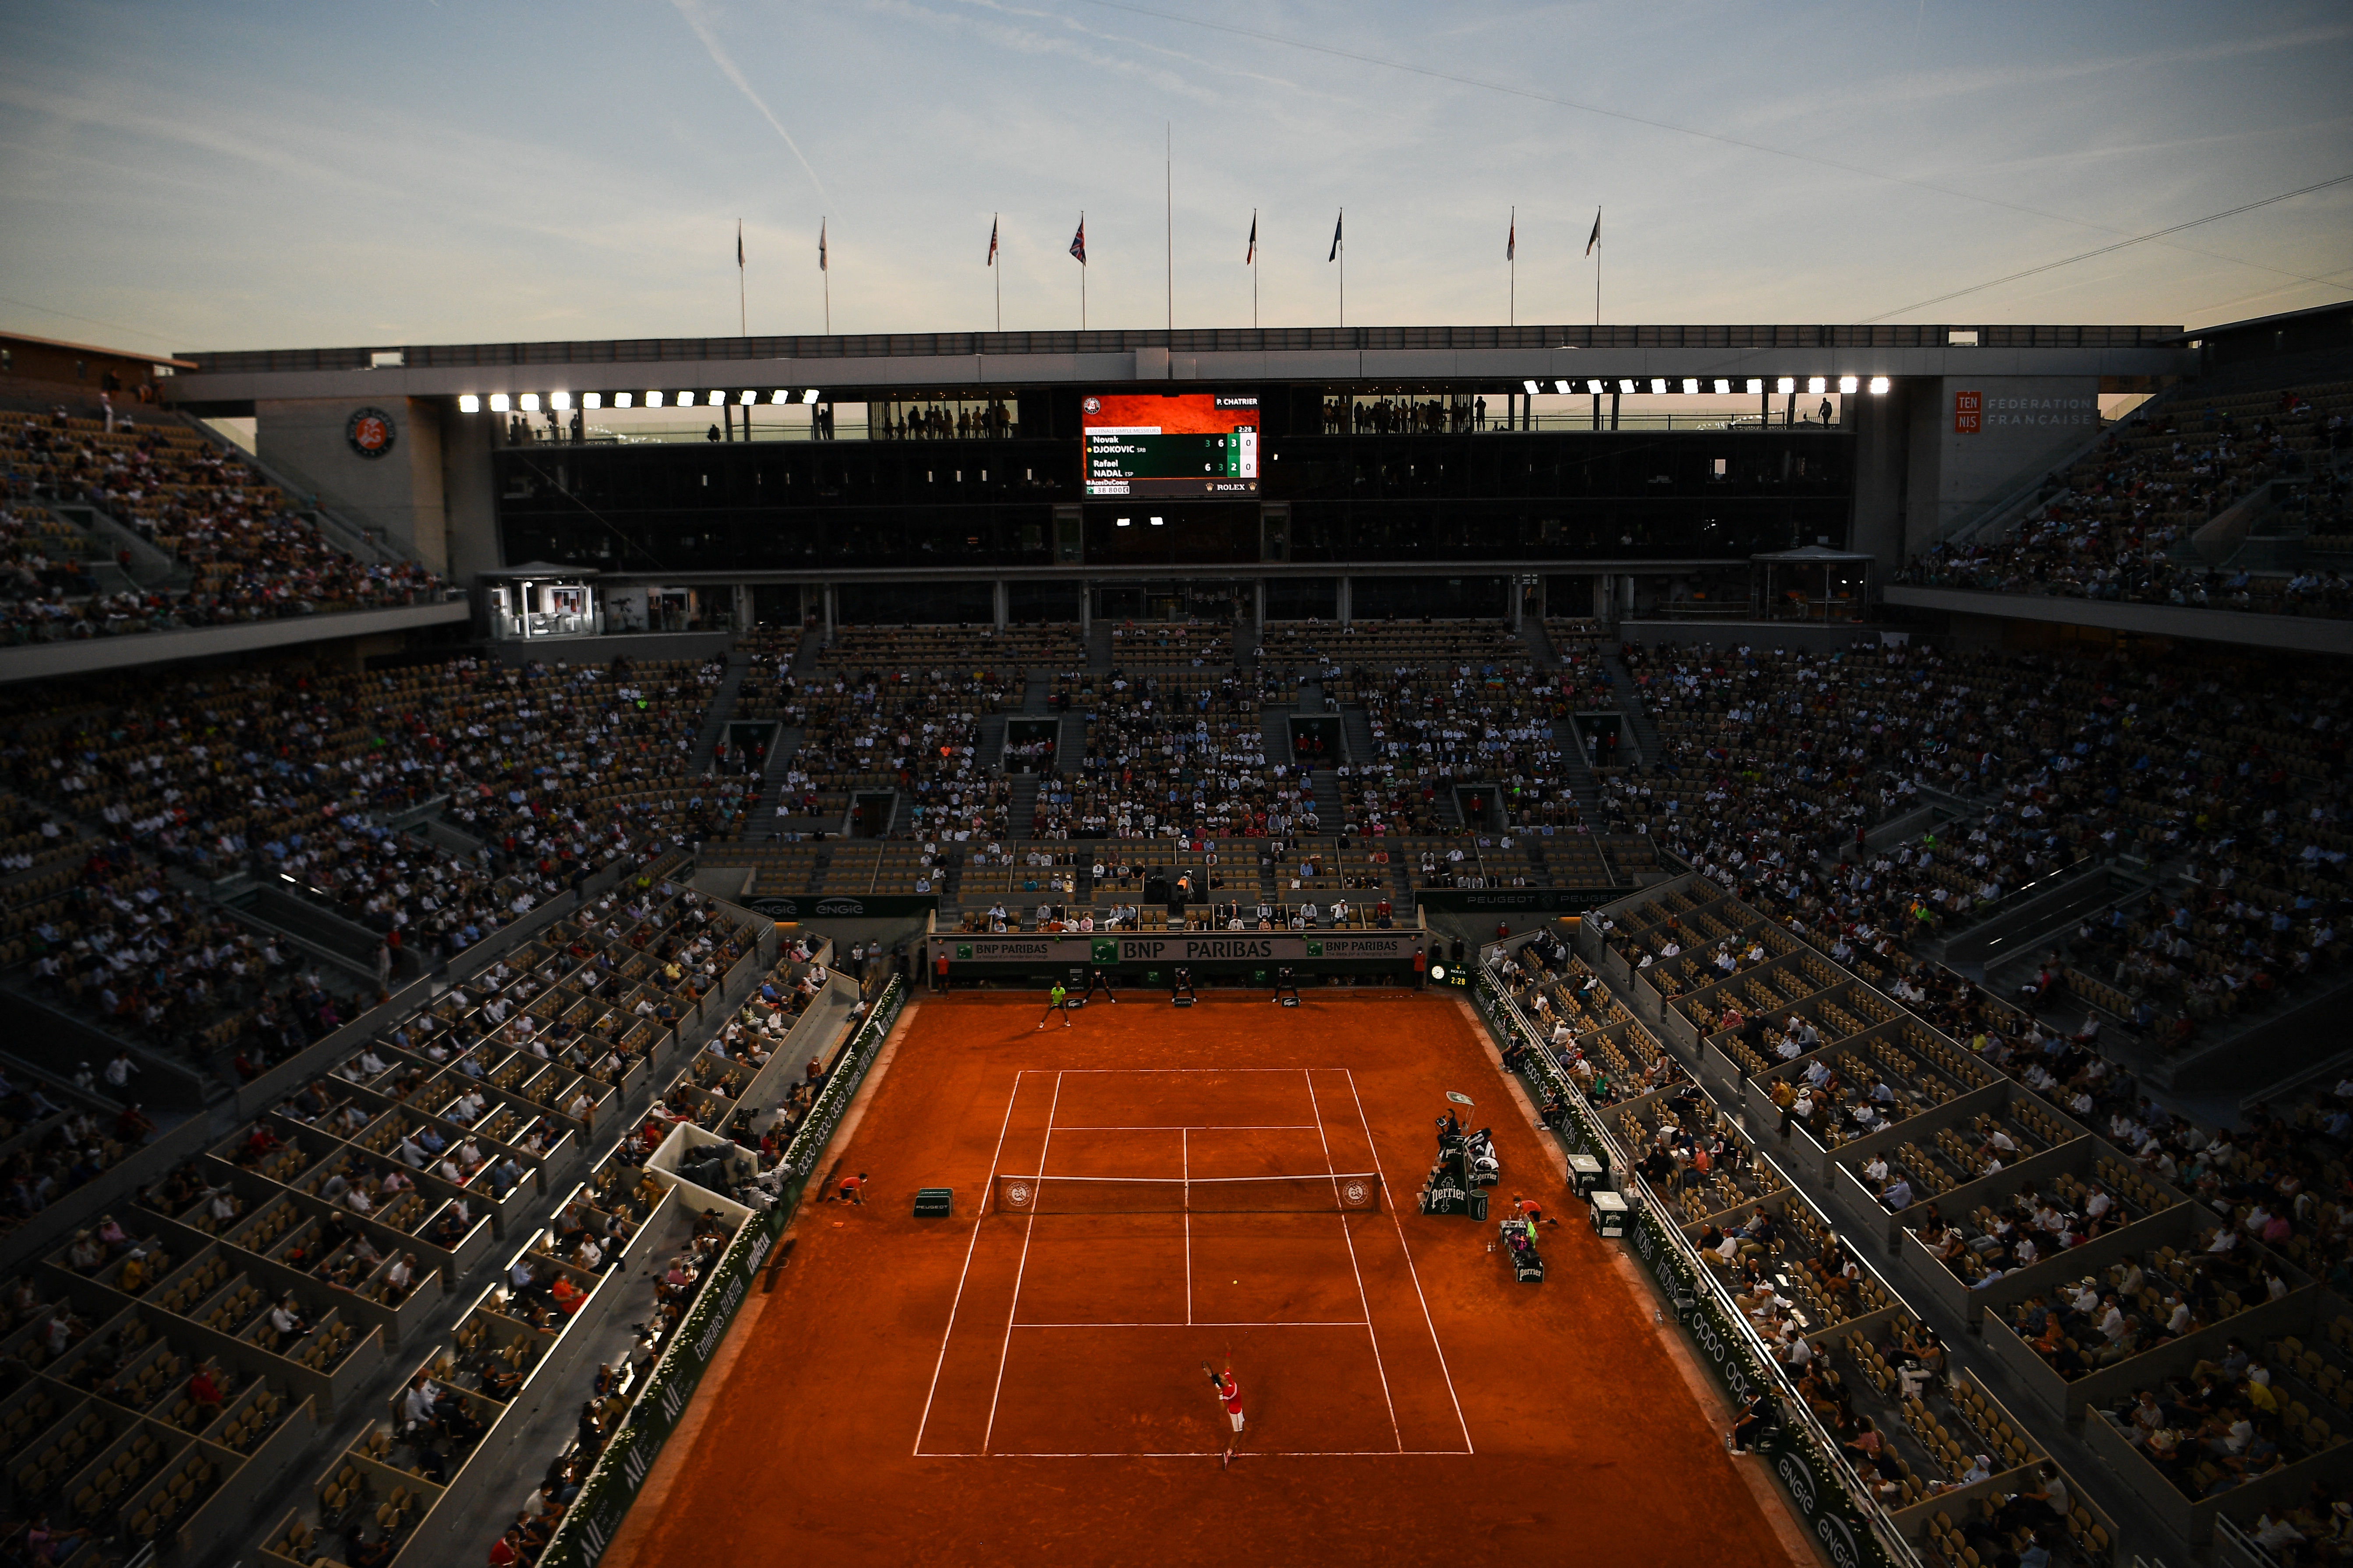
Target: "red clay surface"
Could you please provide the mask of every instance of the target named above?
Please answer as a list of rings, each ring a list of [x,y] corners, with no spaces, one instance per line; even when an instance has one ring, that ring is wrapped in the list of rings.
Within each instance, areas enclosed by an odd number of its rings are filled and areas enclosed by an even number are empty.
[[[1036,1000],[967,995],[923,1001],[843,1157],[872,1175],[865,1210],[813,1203],[798,1219],[797,1249],[747,1312],[606,1564],[629,1568],[714,1563],[1392,1563],[1788,1564],[1789,1557],[1620,1273],[1560,1184],[1461,1009],[1450,996],[1363,991],[1280,1010],[1263,997],[1210,995],[1187,1012],[1137,997],[1038,1033]],[[1379,1171],[1388,1190],[1375,1213],[976,1215],[995,1173],[1059,1175],[1216,1177]],[[1498,1201],[1525,1190],[1563,1215],[1545,1235],[1548,1281],[1522,1286],[1489,1245],[1493,1225],[1413,1213],[1448,1089],[1474,1096],[1505,1167]],[[1200,1368],[1231,1355],[1248,1413],[1240,1458],[1221,1469],[1227,1426]],[[913,1190],[953,1186],[954,1219],[912,1219]]]

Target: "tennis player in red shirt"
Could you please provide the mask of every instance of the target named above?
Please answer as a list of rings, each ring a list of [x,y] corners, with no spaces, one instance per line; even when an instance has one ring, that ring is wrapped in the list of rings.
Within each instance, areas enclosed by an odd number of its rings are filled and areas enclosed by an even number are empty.
[[[1229,1362],[1221,1376],[1205,1362],[1202,1366],[1213,1388],[1213,1396],[1220,1403],[1230,1420],[1231,1429],[1226,1447],[1221,1456],[1221,1468],[1229,1468],[1240,1435],[1244,1426],[1244,1415],[1239,1385]]]

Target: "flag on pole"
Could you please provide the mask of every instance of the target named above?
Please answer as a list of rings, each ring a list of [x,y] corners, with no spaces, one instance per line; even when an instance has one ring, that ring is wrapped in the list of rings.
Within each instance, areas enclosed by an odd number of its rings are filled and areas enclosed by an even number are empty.
[[[737,254],[736,258],[740,270],[744,267],[744,254],[743,238],[742,223],[739,218],[739,225],[736,249]]]
[[[1601,227],[1600,208],[1597,207],[1597,215],[1584,252],[1590,257],[1601,236]]]
[[[1508,260],[1515,260],[1515,211],[1512,217],[1507,237],[1506,257]]]
[[[826,220],[821,219],[820,238],[818,252],[819,268],[821,272],[828,271],[828,250],[826,230]]]
[[[1070,247],[1070,253],[1084,267],[1087,260],[1083,217],[1082,216]]]
[[[993,216],[991,233],[989,240],[986,265],[993,266],[998,251],[998,221]]]
[[[1342,235],[1345,214],[1343,210],[1335,223],[1335,227],[1330,253],[1327,256],[1327,263],[1335,260],[1342,242]]]
[[[1246,265],[1254,264],[1256,237],[1257,219],[1254,212],[1250,232],[1246,254]]]

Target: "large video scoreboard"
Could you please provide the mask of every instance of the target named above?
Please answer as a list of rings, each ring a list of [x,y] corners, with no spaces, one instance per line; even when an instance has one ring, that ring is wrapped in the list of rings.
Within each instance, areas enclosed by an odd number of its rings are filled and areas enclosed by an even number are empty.
[[[1082,401],[1084,491],[1088,497],[1183,498],[1254,497],[1259,491],[1260,410],[1256,395],[1166,394],[1087,395]]]

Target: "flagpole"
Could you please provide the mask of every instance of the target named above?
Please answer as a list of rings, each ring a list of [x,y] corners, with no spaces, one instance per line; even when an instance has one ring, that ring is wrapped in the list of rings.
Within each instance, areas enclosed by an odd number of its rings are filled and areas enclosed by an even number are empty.
[[[1082,256],[1082,331],[1086,331],[1087,310],[1086,293],[1087,289],[1087,263]],[[1082,208],[1080,233],[1083,236],[1083,210]]]
[[[1338,271],[1339,314],[1338,326],[1345,329],[1345,207],[1341,207],[1335,227],[1339,230],[1335,243],[1337,251]]]
[[[821,216],[820,242],[820,268],[824,296],[824,316],[826,335],[830,335],[829,312],[829,263],[827,242],[827,219]]]
[[[1255,238],[1258,217],[1257,210],[1254,208],[1252,228],[1253,240],[1250,256],[1253,289],[1253,329],[1257,330],[1260,326],[1259,309],[1259,271],[1255,260]]]
[[[1173,334],[1173,121],[1164,121],[1165,156],[1165,229],[1167,272],[1167,328]]]
[[[996,330],[1001,333],[1002,328],[1001,289],[1002,267],[997,255],[997,235],[1000,219],[999,215],[992,213],[992,241],[991,266],[995,275],[996,297]]]
[[[1510,232],[1512,242],[1507,247],[1507,259],[1509,274],[1507,302],[1507,325],[1515,326],[1515,205],[1512,208]]]
[[[738,251],[739,279],[739,335],[747,335],[747,318],[744,288],[744,270],[742,222],[739,217]]]

